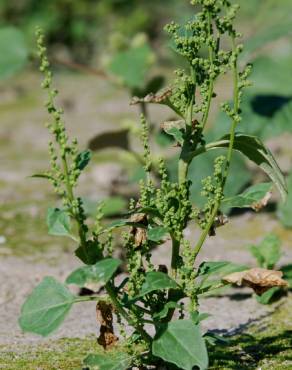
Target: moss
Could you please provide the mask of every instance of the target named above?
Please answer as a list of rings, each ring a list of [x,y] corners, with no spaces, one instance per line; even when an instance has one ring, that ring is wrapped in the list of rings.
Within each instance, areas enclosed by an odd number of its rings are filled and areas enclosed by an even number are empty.
[[[290,318],[292,307],[292,297],[288,297],[273,314],[263,319],[249,327],[245,332],[230,338],[228,345],[210,349],[210,354],[211,364],[210,369],[223,370],[228,369],[249,370],[256,369],[267,370],[274,369],[272,370],[292,369],[292,326]]]
[[[35,347],[20,347],[13,351],[9,350],[4,347],[0,348],[0,368],[10,370],[67,370],[80,369],[82,365],[82,360],[90,353],[96,353],[102,351],[101,347],[96,342],[96,338],[91,337],[84,339],[69,339],[67,338],[49,342]]]

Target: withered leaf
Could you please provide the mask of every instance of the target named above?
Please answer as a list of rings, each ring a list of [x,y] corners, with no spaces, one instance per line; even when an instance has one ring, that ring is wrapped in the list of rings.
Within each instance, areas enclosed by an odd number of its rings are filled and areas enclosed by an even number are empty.
[[[96,306],[96,310],[97,320],[100,325],[100,334],[97,340],[99,344],[103,346],[104,350],[112,346],[118,341],[118,337],[115,336],[113,326],[113,308],[111,304],[104,301],[99,301]]]
[[[131,228],[131,231],[130,231],[134,238],[135,246],[138,247],[139,247],[144,244],[147,239],[147,233],[146,229],[139,227],[135,227],[135,226]],[[132,215],[131,214],[130,221],[132,222],[136,222],[142,224],[146,226],[148,224],[147,215],[144,213],[136,213]]]
[[[265,268],[254,268],[252,269],[233,273],[226,276],[222,278],[223,281],[228,283],[235,284],[239,286],[247,286],[253,289],[256,294],[260,295],[269,289],[273,287],[284,287],[288,286],[288,283],[282,279],[283,273],[280,271],[264,269]]]
[[[136,97],[136,96],[132,98],[130,104],[133,105],[140,103],[151,103],[162,104],[170,97],[172,93],[172,89],[170,88],[168,88],[157,94],[150,93],[148,94],[143,98]]]
[[[260,201],[256,202],[251,205],[251,208],[257,212],[259,211],[267,205],[272,195],[272,192],[270,191],[268,191],[265,195]]]

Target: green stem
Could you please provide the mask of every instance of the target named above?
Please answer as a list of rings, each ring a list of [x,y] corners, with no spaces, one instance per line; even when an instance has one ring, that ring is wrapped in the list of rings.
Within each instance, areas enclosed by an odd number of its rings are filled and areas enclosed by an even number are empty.
[[[215,202],[210,218],[197,243],[194,249],[193,253],[194,261],[199,253],[208,235],[210,230],[214,223],[215,218],[220,207],[221,199],[220,199]],[[234,143],[236,124],[236,120],[233,118],[230,131],[230,136],[228,150],[224,172],[222,182],[222,191],[223,193],[229,171],[232,155]],[[235,116],[238,114],[239,106],[238,73],[237,64],[237,60],[235,57],[233,68],[234,90],[233,94],[234,100],[234,106],[233,108]],[[232,38],[233,52],[235,52],[235,41],[234,37]]]
[[[201,126],[203,131],[206,125],[209,115],[211,104],[211,102],[214,90],[214,79],[210,77],[210,80],[208,92],[207,104],[206,109],[203,115]],[[208,47],[209,59],[211,65],[211,69],[213,72],[213,66],[214,62],[213,57],[213,50],[212,45],[209,45]],[[211,15],[209,11],[208,14],[208,37],[211,37]]]
[[[65,179],[68,198],[71,204],[72,204],[75,199],[75,198],[72,185],[70,183],[68,165],[66,156],[65,154],[63,158],[62,156],[62,161]],[[78,216],[74,212],[73,214],[74,218],[77,224],[79,237],[80,239],[80,244],[83,249],[84,249],[84,252],[87,256],[86,245],[86,236],[83,228]]]
[[[176,278],[176,274],[179,256],[180,244],[180,242],[173,237],[172,238],[172,248],[171,265],[171,271],[173,278]]]
[[[121,316],[123,316],[126,321],[133,327],[137,330],[143,339],[147,342],[151,342],[151,338],[148,334],[140,325],[135,323],[135,322],[125,309],[124,309],[122,305],[119,301],[116,295],[115,291],[113,287],[110,283],[105,284],[105,288],[115,308]]]

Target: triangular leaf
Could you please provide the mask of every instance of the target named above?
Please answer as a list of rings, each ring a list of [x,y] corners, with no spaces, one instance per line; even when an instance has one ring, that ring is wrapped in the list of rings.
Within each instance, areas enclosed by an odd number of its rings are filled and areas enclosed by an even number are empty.
[[[199,326],[194,324],[192,320],[176,320],[168,324],[166,330],[153,341],[152,348],[153,354],[161,358],[165,361],[175,364],[179,369],[192,370],[196,366],[202,370],[208,368],[208,355],[204,339],[203,338]]]
[[[148,229],[147,234],[149,240],[154,242],[158,242],[162,240],[167,235],[168,231],[165,227],[160,227],[160,226],[158,227],[154,227],[150,229]]]
[[[120,260],[112,258],[107,258],[98,262],[94,265],[81,267],[72,272],[67,278],[66,281],[67,284],[74,284],[83,287],[88,284],[94,283],[98,283],[105,284],[110,280],[121,264]]]
[[[256,210],[259,210],[266,205],[271,195],[272,183],[261,183],[252,186],[247,189],[242,193],[236,196],[224,199],[222,203],[226,206],[234,208],[246,208],[250,207]]]
[[[155,271],[151,272],[147,272],[146,277],[141,289],[139,296],[142,296],[147,294],[153,291],[167,289],[179,289],[179,287],[176,282],[172,279],[166,274],[162,272],[158,272]]]
[[[48,335],[59,327],[68,313],[76,298],[65,286],[51,277],[45,277],[42,281],[27,298],[21,309],[21,314],[19,320],[20,326],[23,331],[32,332],[44,336]]]
[[[69,214],[65,211],[58,208],[49,208],[47,212],[47,219],[48,231],[50,235],[61,236],[68,236],[72,235],[70,233],[71,227]]]

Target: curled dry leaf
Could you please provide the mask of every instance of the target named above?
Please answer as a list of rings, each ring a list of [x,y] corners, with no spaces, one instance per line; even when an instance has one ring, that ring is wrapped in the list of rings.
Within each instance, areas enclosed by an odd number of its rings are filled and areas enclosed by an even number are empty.
[[[161,129],[162,129],[167,132],[169,130],[173,128],[181,129],[184,128],[184,121],[182,120],[177,120],[173,121],[166,121],[160,124]]]
[[[132,105],[133,105],[141,103],[152,103],[161,104],[165,103],[167,99],[171,96],[172,92],[172,88],[168,88],[157,94],[150,93],[143,98],[140,98],[136,96],[133,97],[130,103]]]
[[[99,301],[96,306],[96,308],[97,320],[100,325],[100,334],[97,340],[99,344],[103,346],[104,350],[112,346],[118,341],[118,337],[115,336],[113,326],[113,313],[112,315],[113,310],[112,305],[104,301]]]
[[[233,273],[226,276],[222,278],[223,281],[228,283],[235,284],[239,286],[249,286],[254,290],[256,294],[260,295],[269,289],[273,287],[284,287],[288,286],[288,283],[282,279],[283,273],[280,271],[264,269],[265,268],[254,268],[252,269]]]
[[[135,244],[136,247],[140,247],[147,239],[147,232],[145,228],[137,227],[133,226],[130,231],[134,238]],[[145,213],[138,213],[131,215],[130,220],[132,222],[139,223],[145,225],[146,227],[148,223],[147,216]]]
[[[272,192],[270,191],[268,191],[265,195],[260,201],[256,202],[251,205],[251,208],[257,212],[259,211],[267,205],[272,195]]]

